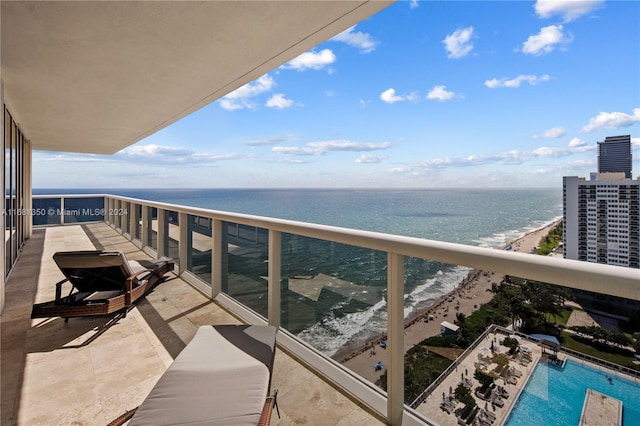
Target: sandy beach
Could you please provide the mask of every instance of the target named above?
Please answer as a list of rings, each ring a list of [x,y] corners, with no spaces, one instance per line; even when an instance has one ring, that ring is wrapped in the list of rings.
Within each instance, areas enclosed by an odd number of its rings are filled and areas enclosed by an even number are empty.
[[[488,303],[494,295],[489,291],[493,282],[498,283],[503,279],[503,275],[490,272],[474,271],[461,284],[457,289],[444,296],[433,306],[409,320],[405,326],[404,345],[405,353],[417,344],[428,337],[440,334],[440,322],[445,321],[453,323],[458,312],[463,313],[467,316],[471,314],[483,304]],[[373,366],[379,361],[386,366],[387,358],[386,350],[377,342],[371,342],[363,348],[340,358],[341,362],[350,369],[368,380],[375,383],[385,370],[376,371]],[[511,245],[514,251],[525,253],[530,253],[557,222],[554,222],[527,234],[509,243],[505,247]],[[424,317],[430,314],[434,317],[432,321],[424,322]]]

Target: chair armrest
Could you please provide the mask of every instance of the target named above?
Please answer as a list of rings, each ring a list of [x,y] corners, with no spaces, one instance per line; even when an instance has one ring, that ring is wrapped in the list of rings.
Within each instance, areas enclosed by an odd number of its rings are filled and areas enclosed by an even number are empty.
[[[135,408],[126,412],[117,418],[110,422],[107,426],[120,426],[124,424],[133,417],[133,416],[137,410],[138,407]]]
[[[143,269],[133,274],[127,278],[125,285],[125,306],[131,306],[132,302],[131,298],[131,294],[133,287],[133,282],[137,280],[137,276],[150,272],[154,271],[151,269]]]
[[[132,281],[137,278],[138,275],[142,275],[141,274],[150,272],[152,273],[156,272],[152,269],[143,269],[133,274],[127,278],[127,281]]]
[[[269,426],[272,412],[274,408],[277,410],[278,418],[280,418],[279,410],[277,402],[277,396],[279,390],[275,389],[274,393],[266,398],[261,414],[258,424],[258,426]]]

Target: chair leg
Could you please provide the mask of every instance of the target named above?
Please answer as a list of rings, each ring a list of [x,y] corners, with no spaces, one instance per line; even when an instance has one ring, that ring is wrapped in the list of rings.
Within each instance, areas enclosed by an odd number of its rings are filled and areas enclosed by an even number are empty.
[[[280,418],[279,408],[277,400],[278,389],[275,389],[274,392],[273,396],[274,402],[274,406],[276,410],[279,420]]]

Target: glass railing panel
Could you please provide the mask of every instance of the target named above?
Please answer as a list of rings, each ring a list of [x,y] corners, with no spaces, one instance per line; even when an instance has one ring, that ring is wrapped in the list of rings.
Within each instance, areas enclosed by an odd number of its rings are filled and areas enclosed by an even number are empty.
[[[476,330],[474,326],[468,327],[464,333],[457,331],[464,321],[468,305],[479,304],[478,300],[485,300],[490,297],[490,293],[477,289],[470,279],[487,280],[493,279],[493,275],[488,273],[474,273],[470,268],[411,257],[406,257],[405,262],[404,314],[405,318],[405,341],[413,342],[409,351],[405,356],[405,389],[404,398],[405,404],[410,404],[453,363],[452,357],[475,340],[485,327]],[[472,378],[473,372],[462,369],[457,375],[459,380],[465,383]],[[384,389],[386,385],[386,373],[382,373],[378,385]],[[427,346],[446,347],[441,351],[428,350]],[[465,373],[462,378],[459,373]],[[479,290],[484,292],[478,295]]]
[[[64,223],[77,223],[97,221],[104,221],[105,211],[104,197],[90,197],[86,198],[64,198]]]
[[[131,222],[129,219],[129,214],[131,211],[131,203],[127,201],[122,201],[120,204],[120,210],[115,213],[120,216],[120,222],[122,226],[122,232],[126,234],[131,234]]]
[[[113,218],[116,228],[117,229],[121,231],[123,230],[122,217],[123,216],[119,213],[122,211],[123,201],[117,199],[115,200],[114,201],[114,207],[110,213]]]
[[[222,222],[222,247],[227,252],[222,253],[222,277],[221,290],[249,308],[266,318],[268,314],[268,230],[234,223]]]
[[[157,208],[147,206],[145,207],[148,211],[148,220],[146,224],[147,228],[147,239],[144,244],[152,249],[157,252],[158,248],[158,242],[157,238],[158,234],[158,212]]]
[[[174,259],[177,265],[179,262],[179,249],[180,233],[179,212],[167,210],[165,213],[166,228],[165,239],[165,251],[164,255]]]
[[[52,225],[57,225],[61,224],[62,216],[61,199],[59,196],[54,198],[33,198],[32,202],[33,216],[33,226]]]
[[[187,215],[187,224],[188,228],[187,233],[187,261],[186,270],[192,273],[209,285],[211,285],[212,249],[212,220],[208,218],[191,215]]]
[[[369,249],[290,234],[283,233],[281,247],[281,325],[326,355],[341,360],[373,338],[382,338],[386,332],[387,324],[386,305],[387,283],[387,253]]]
[[[135,204],[133,208],[134,215],[135,228],[133,236],[134,239],[142,240],[142,212],[143,206],[140,204]]]
[[[114,201],[112,198],[108,197],[105,201],[105,220],[109,225],[114,226],[115,226],[114,219],[113,221],[113,217],[111,214],[111,209],[112,211],[114,205]]]

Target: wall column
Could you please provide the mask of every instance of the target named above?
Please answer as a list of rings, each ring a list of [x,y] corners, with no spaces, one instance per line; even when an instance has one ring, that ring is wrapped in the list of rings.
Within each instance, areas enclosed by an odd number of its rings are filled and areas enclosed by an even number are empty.
[[[0,312],[4,310],[5,294],[5,243],[3,242],[0,246]],[[0,119],[0,133],[2,136],[2,142],[3,158],[5,158],[4,148],[5,144],[4,140],[5,138],[4,119],[6,115],[4,111],[5,108],[3,92],[3,83],[0,75],[0,102],[2,105],[2,119]],[[5,176],[4,159],[0,163],[0,169],[3,193],[5,193],[6,186],[5,181]],[[0,229],[5,230],[6,228],[5,219],[5,215],[0,215]],[[5,208],[5,204],[3,200],[2,210]]]

